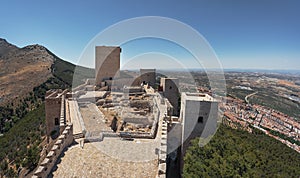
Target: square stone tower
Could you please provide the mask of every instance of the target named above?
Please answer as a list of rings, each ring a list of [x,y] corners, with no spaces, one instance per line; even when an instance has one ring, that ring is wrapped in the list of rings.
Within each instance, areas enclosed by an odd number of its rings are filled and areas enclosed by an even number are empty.
[[[118,77],[120,68],[120,57],[121,49],[120,47],[106,46],[96,46],[95,57],[95,70],[96,74],[95,75],[96,81],[96,85],[101,85],[101,83],[105,80],[112,80],[114,77]]]
[[[59,95],[58,91],[48,91],[46,94],[45,100],[45,104],[46,122],[46,133],[49,138],[54,130],[55,131],[59,132],[60,121],[61,107],[62,100],[61,95]]]
[[[144,83],[148,83],[151,87],[155,87],[156,79],[156,69],[140,69],[140,74],[141,82]]]
[[[169,101],[173,107],[173,115],[177,116],[178,115],[178,111],[179,93],[179,89],[178,91],[179,84],[179,80],[176,78],[161,78],[160,84],[162,88],[164,97],[166,97]]]
[[[191,140],[197,137],[206,138],[211,137],[215,133],[217,128],[218,110],[218,102],[214,98],[207,94],[197,93],[184,93],[184,91],[181,95],[181,104],[180,117],[182,124],[182,131],[181,158],[183,158],[185,154],[187,148]],[[181,160],[181,168],[183,168],[183,163]]]

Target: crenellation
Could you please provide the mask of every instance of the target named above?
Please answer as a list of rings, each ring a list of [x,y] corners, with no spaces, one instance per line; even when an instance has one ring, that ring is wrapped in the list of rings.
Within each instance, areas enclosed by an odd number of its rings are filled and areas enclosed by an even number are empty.
[[[53,168],[53,167],[61,154],[62,154],[63,151],[73,143],[73,135],[72,130],[73,126],[72,124],[68,124],[68,125],[55,143],[52,147],[51,150],[40,164],[37,169],[34,173],[33,177],[47,177]]]

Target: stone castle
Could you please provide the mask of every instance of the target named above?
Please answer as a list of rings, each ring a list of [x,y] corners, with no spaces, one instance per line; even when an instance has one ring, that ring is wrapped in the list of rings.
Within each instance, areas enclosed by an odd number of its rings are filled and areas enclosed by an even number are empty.
[[[156,169],[150,171],[157,177],[169,177],[172,175],[179,177],[183,167],[183,158],[187,147],[191,139],[201,136],[208,137],[213,134],[217,127],[218,107],[218,102],[209,95],[200,93],[179,93],[179,80],[175,78],[161,78],[157,80],[156,69],[140,69],[139,75],[133,76],[120,71],[120,58],[121,48],[117,47],[97,46],[95,54],[95,79],[87,79],[85,83],[75,88],[71,91],[65,90],[52,90],[47,92],[45,100],[47,136],[47,147],[44,148],[41,161],[34,173],[34,177],[46,177],[51,174],[54,166],[62,153],[71,146],[77,143],[84,150],[84,144],[95,143],[107,149],[106,140],[122,146],[132,147],[132,153],[135,147],[141,146],[140,151],[147,148],[150,157],[155,160]],[[117,153],[117,157],[125,158],[127,154]],[[111,150],[99,149],[109,155]],[[141,174],[137,177],[143,177]],[[205,127],[208,123],[209,127]]]

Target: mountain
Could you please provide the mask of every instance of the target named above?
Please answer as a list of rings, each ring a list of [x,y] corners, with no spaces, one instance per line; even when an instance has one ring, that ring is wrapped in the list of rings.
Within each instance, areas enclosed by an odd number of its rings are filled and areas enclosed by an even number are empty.
[[[0,38],[0,58],[6,54],[10,53],[17,50],[19,48],[15,46],[14,45],[10,44],[4,39]]]
[[[63,60],[58,57],[53,53],[43,46],[39,45],[30,45],[20,48],[7,42],[6,40],[0,38],[0,106],[4,106],[12,101],[20,100],[30,92],[36,87],[40,85],[52,77],[56,77],[64,82],[71,87],[74,72],[76,67],[75,65]],[[76,71],[80,71],[82,78],[93,77],[94,70],[82,67],[77,67]]]
[[[47,90],[54,89],[66,89],[83,83],[85,78],[90,78],[94,77],[94,70],[76,65],[61,59],[45,47],[40,45],[31,45],[20,48],[7,42],[6,40],[0,38],[0,177],[23,177],[30,173],[36,166],[39,160],[40,154],[46,143],[45,130],[45,120],[44,99]],[[73,83],[73,76],[75,72],[77,81]]]

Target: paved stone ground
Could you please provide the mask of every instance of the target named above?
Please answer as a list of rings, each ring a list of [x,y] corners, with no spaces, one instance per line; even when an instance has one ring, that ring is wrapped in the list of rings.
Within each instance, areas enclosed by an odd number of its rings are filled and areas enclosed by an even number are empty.
[[[106,127],[108,126],[105,124],[104,116],[95,104],[91,103],[84,107],[80,107],[80,112],[82,116],[84,122],[85,128],[86,126],[86,131],[91,132],[98,132],[100,133],[102,131],[112,131],[110,127]]]
[[[69,100],[71,101],[67,101],[68,106],[69,104],[70,115],[71,121],[73,124],[73,132],[74,136],[75,134],[79,134],[82,133],[82,129],[79,119],[77,108],[75,107],[75,103],[76,101]]]
[[[86,143],[83,149],[80,148],[79,145],[75,145],[69,148],[60,159],[59,163],[52,174],[53,177],[67,177],[101,177],[105,178],[116,177],[129,178],[133,177],[146,178],[155,178],[157,171],[157,159],[139,162],[127,161],[122,160],[111,157],[100,151],[91,143]]]
[[[158,139],[134,139],[134,141],[121,140],[120,138],[103,138],[105,139],[101,142],[96,142],[92,143],[96,148],[100,150],[107,155],[108,155],[116,159],[119,159],[125,161],[141,162],[154,160],[158,159],[158,155],[154,151],[160,148],[160,140]]]
[[[113,138],[105,137],[102,142],[85,143],[83,149],[78,144],[71,147],[67,150],[61,158],[52,174],[53,177],[102,177],[107,178],[114,177],[130,178],[134,177],[143,178],[155,178],[158,170],[158,156],[156,153],[160,147],[162,119],[165,110],[165,106],[160,106],[160,118],[158,132],[155,139],[135,139],[132,141],[122,140],[119,138]],[[95,132],[103,130],[110,129],[103,123],[103,116],[96,110],[94,105],[91,104],[86,107],[80,108],[80,109],[87,131]]]

